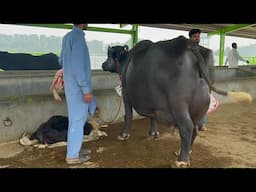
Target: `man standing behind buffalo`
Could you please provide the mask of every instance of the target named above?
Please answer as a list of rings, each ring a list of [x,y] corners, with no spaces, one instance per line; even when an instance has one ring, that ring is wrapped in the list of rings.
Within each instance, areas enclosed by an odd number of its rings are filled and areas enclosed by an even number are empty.
[[[201,30],[199,29],[191,29],[189,32],[189,36],[190,40],[191,40],[197,43],[198,45],[200,42],[200,38]],[[199,126],[199,130],[205,131],[206,129],[207,131],[206,125],[205,127],[206,121],[206,115],[204,115],[202,119],[202,124],[200,128]]]
[[[88,48],[85,39],[85,34],[83,30],[87,28],[87,24],[75,24],[72,30],[64,36],[62,43],[62,48],[60,57],[59,61],[62,66],[63,64],[64,76],[64,87],[68,111],[69,120],[67,140],[67,149],[66,160],[67,164],[74,164],[84,162],[90,160],[90,150],[81,150],[83,138],[83,127],[87,119],[88,113],[89,104],[92,102],[97,102],[93,98],[92,92],[91,73],[91,67]],[[90,113],[94,113],[92,110]]]
[[[238,61],[240,60],[246,62],[248,65],[249,63],[249,61],[240,56],[239,52],[237,50],[237,43],[233,42],[232,45],[232,50],[229,51],[225,62],[225,65],[229,62],[228,68],[237,68],[238,66]]]

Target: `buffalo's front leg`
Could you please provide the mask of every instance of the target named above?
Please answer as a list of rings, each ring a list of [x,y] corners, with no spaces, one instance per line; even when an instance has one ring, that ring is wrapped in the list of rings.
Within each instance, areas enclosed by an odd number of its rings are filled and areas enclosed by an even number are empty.
[[[130,136],[129,131],[130,133],[130,128],[132,120],[132,115],[133,117],[132,110],[132,106],[128,100],[126,90],[124,89],[122,90],[124,105],[125,110],[124,121],[124,125],[119,136],[118,135],[118,140],[125,140],[129,139]]]
[[[155,117],[151,117],[150,120],[150,128],[149,135],[154,138],[158,138],[159,137],[159,133],[157,125],[157,121]]]

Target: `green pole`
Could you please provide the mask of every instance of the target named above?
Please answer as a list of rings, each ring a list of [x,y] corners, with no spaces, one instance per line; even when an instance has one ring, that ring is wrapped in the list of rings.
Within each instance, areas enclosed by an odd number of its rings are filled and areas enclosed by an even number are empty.
[[[132,32],[131,37],[132,35],[131,39],[132,37],[132,47],[134,47],[138,41],[138,24],[133,24],[132,27]]]
[[[224,62],[223,64],[224,56],[224,52],[225,38],[225,33],[221,32],[220,35],[220,43],[219,58],[219,66],[223,66]]]

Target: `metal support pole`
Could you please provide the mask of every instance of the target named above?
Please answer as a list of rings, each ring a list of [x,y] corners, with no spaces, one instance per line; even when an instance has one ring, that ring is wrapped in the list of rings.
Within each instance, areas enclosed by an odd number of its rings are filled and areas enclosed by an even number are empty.
[[[225,33],[222,33],[221,31],[220,36],[220,43],[219,58],[219,65],[222,66],[223,66],[224,62],[223,64],[224,56],[224,52],[225,38]]]

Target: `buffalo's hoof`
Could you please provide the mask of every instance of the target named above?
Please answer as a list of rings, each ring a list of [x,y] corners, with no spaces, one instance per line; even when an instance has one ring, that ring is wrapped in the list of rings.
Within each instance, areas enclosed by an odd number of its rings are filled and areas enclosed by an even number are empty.
[[[171,127],[170,128],[170,132],[172,136],[174,136],[177,128],[173,126]]]
[[[175,151],[174,154],[177,158],[180,154],[180,149],[179,151]]]
[[[149,136],[153,138],[154,139],[159,138],[160,134],[158,131],[156,132],[149,132]]]
[[[93,129],[98,130],[98,129],[100,126],[98,122],[94,120],[89,120],[88,123],[92,125]]]
[[[180,149],[179,151],[175,151],[174,154],[177,158],[180,154]],[[189,152],[189,155],[191,155],[192,151],[191,149]]]
[[[121,141],[128,140],[130,136],[130,134],[126,133],[124,133],[120,135],[116,138]]]
[[[207,129],[205,125],[203,125],[200,130],[201,131],[207,131]]]
[[[25,146],[29,146],[33,145],[37,143],[39,143],[39,141],[35,139],[36,140],[30,140],[29,137],[30,137],[27,133],[23,133],[19,141],[20,144]]]
[[[41,149],[44,149],[48,147],[48,144],[36,144],[34,145],[33,146],[33,147]]]
[[[190,161],[175,161],[175,167],[178,168],[188,168],[190,165]]]
[[[100,110],[97,106],[94,114],[94,116],[97,118],[101,117],[100,116]]]

